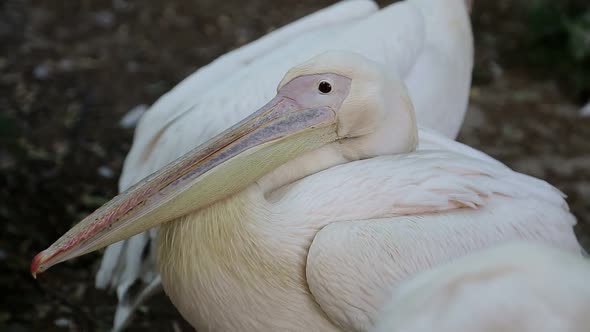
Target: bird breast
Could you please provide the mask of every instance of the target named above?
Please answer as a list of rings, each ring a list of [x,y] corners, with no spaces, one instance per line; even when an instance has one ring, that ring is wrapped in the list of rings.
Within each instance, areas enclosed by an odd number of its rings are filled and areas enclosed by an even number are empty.
[[[308,249],[315,234],[320,228],[299,225],[271,208],[257,184],[248,189],[198,212],[184,216],[161,227],[158,242],[158,261],[164,289],[181,314],[198,330],[241,331],[338,331],[312,298],[305,279],[305,263]]]

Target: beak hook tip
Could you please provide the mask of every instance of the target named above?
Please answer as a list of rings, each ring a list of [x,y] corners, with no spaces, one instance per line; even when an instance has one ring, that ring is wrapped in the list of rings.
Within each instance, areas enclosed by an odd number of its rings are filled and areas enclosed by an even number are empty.
[[[30,266],[30,272],[34,279],[36,279],[38,273],[42,272],[41,269],[41,264],[43,256],[43,252],[41,252],[37,254],[33,259]]]

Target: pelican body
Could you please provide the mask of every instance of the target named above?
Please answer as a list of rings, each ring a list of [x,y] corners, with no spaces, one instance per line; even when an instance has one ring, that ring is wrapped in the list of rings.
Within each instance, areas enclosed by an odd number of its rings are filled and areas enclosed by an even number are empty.
[[[32,260],[31,273],[40,273],[54,265],[158,227],[157,260],[163,288],[179,311],[198,331],[366,331],[375,325],[378,313],[398,285],[415,274],[478,249],[517,239],[535,240],[579,254],[581,249],[572,230],[575,220],[560,192],[545,182],[515,172],[490,157],[429,129],[419,127],[406,77],[413,63],[402,55],[376,60],[343,48],[315,55],[287,71],[278,85],[276,94],[248,112],[240,106],[241,120],[232,120],[233,125],[150,174],[92,213]],[[186,114],[147,113],[137,131],[147,138],[136,143],[126,167],[147,158],[166,158],[152,153],[172,143],[172,127],[187,124],[189,129],[198,113],[188,106]],[[160,130],[142,125],[160,118]],[[409,14],[420,1],[404,3]]]
[[[425,130],[425,149],[417,151],[418,131],[411,100],[401,79],[382,70],[382,65],[353,52],[329,51],[289,70],[278,86],[276,96],[258,110],[208,142],[196,148],[125,191],[76,225],[53,245],[36,256],[30,269],[36,274],[53,265],[158,226],[158,263],[164,289],[181,314],[198,330],[289,331],[366,331],[376,324],[377,314],[397,285],[415,274],[472,251],[516,239],[538,241],[579,254],[581,250],[571,227],[576,223],[559,191],[543,181],[514,172],[502,164],[455,141]]]
[[[351,0],[340,2],[303,18],[222,56],[194,73],[157,101],[142,118],[136,131],[132,147],[125,161],[119,184],[121,192],[197,146],[206,142],[250,114],[274,96],[277,84],[288,69],[316,55],[329,50],[345,50],[357,52],[382,64],[382,70],[389,72],[403,80],[413,104],[418,124],[452,138],[456,136],[466,111],[473,63],[473,41],[468,11],[463,0],[412,0],[399,2],[381,9],[371,0]],[[129,319],[134,309],[153,293],[160,290],[160,281],[156,265],[156,228],[108,246],[96,278],[96,287],[116,289],[119,301],[113,331],[120,331]],[[421,145],[430,144],[423,139],[424,133],[420,137]],[[140,291],[129,292],[131,285]]]

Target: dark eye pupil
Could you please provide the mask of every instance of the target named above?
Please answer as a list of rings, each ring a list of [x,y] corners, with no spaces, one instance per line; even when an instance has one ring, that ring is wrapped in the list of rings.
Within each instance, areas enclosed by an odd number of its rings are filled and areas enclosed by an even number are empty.
[[[322,93],[329,93],[332,89],[332,87],[330,83],[325,81],[321,81],[318,86],[318,90]]]

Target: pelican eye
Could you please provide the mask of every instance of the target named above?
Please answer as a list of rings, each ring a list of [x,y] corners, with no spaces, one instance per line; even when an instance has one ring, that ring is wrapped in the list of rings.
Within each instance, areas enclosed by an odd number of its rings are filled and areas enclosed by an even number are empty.
[[[318,85],[318,89],[322,94],[326,94],[330,93],[332,89],[332,85],[327,81],[320,81]]]

